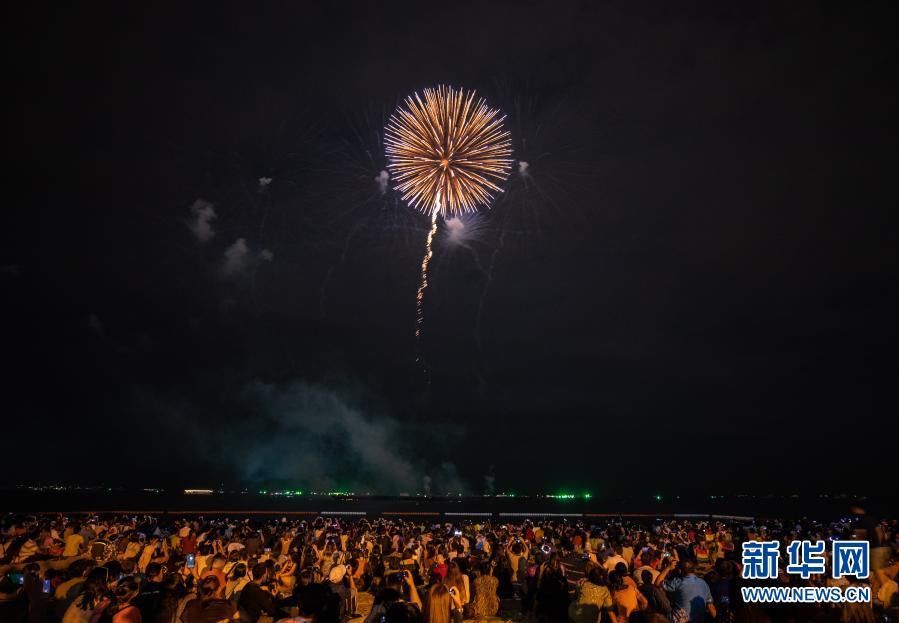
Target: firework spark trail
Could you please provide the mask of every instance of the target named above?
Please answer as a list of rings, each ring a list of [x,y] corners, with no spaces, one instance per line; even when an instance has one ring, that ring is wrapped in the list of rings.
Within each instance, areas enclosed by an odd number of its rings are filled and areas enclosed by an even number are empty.
[[[416,340],[420,342],[421,331],[423,323],[423,308],[424,292],[428,285],[428,270],[431,259],[433,255],[433,242],[437,229],[437,224],[439,213],[439,209],[433,211],[432,218],[431,227],[427,237],[426,246],[426,251],[421,264],[421,279],[416,298],[417,302],[417,310],[415,336]],[[419,346],[419,353],[416,358],[420,363],[422,359],[420,352],[420,343]],[[436,204],[439,206],[439,197]]]
[[[497,109],[491,109],[483,98],[476,99],[476,92],[439,85],[406,98],[403,104],[391,116],[385,129],[384,142],[388,170],[395,189],[410,206],[431,216],[431,225],[421,266],[421,279],[417,294],[416,338],[418,363],[423,363],[420,345],[423,321],[423,302],[425,290],[428,286],[428,267],[433,254],[433,244],[439,216],[449,217],[476,211],[480,207],[489,206],[495,194],[503,192],[501,185],[508,177],[512,166],[510,133],[505,127],[505,116]]]

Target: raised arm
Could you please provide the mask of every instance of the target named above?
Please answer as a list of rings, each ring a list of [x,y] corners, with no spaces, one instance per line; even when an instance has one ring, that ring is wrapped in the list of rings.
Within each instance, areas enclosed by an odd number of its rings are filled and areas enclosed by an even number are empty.
[[[412,574],[407,573],[405,578],[409,589],[410,598],[410,602],[417,605],[420,611],[423,611],[423,606],[416,586]]]
[[[666,559],[663,563],[663,567],[653,583],[657,586],[661,586],[665,579],[672,570],[674,565],[670,563],[670,559]]]

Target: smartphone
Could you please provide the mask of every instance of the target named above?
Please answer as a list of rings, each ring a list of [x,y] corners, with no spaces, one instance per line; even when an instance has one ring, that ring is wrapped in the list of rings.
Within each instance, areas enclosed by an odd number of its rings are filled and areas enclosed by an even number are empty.
[[[400,572],[395,572],[393,576],[393,581],[398,584],[401,583],[405,582],[406,578],[407,578],[406,573],[408,572],[402,571],[398,571]]]
[[[20,585],[24,585],[24,573],[20,572],[11,572],[7,574],[9,578],[14,584]]]
[[[191,553],[190,553],[186,555],[186,568],[191,569],[195,568],[196,558],[195,559],[195,554]]]
[[[43,579],[42,589],[43,594],[47,594],[51,593],[52,589],[51,582],[49,579],[45,579],[44,581]]]

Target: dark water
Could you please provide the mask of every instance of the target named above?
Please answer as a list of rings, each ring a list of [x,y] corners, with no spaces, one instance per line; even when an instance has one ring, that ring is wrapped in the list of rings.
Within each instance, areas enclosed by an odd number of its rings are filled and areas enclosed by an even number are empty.
[[[728,497],[658,500],[650,495],[639,498],[604,499],[600,497],[559,500],[546,498],[448,497],[398,497],[302,496],[287,497],[244,493],[214,493],[210,495],[186,495],[181,491],[150,492],[122,490],[38,491],[26,489],[0,489],[0,512],[27,513],[50,512],[110,512],[187,513],[226,514],[357,513],[371,516],[410,515],[455,517],[459,514],[487,514],[499,516],[542,516],[641,515],[651,518],[681,514],[795,518],[805,516],[825,520],[848,514],[852,507],[858,505],[875,514],[895,516],[897,509],[881,500],[825,497]]]

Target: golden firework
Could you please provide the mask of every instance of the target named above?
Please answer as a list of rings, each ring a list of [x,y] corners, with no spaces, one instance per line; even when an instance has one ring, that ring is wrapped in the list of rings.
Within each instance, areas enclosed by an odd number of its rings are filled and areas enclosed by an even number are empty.
[[[476,99],[476,92],[445,86],[423,90],[424,99],[417,93],[408,97],[390,118],[385,131],[385,150],[395,188],[410,205],[433,218],[439,213],[446,217],[474,211],[479,207],[489,205],[495,193],[502,192],[500,184],[508,178],[512,164],[510,135],[504,126],[505,117],[498,109],[491,109],[483,98]]]

